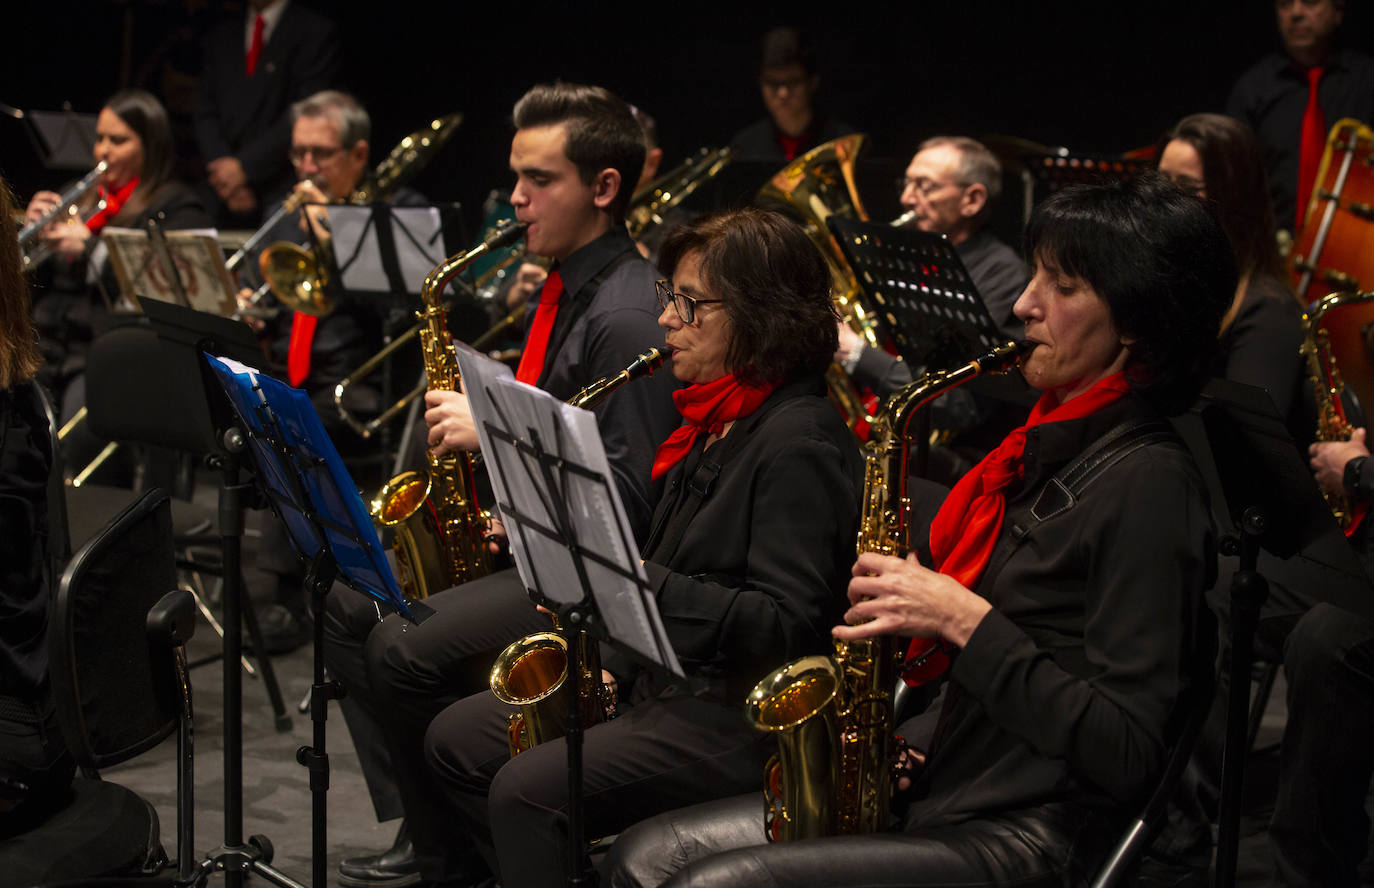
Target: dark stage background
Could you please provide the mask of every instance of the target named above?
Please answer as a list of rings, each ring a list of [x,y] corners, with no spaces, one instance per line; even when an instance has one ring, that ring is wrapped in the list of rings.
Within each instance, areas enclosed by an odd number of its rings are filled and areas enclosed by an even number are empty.
[[[557,78],[602,84],[657,117],[668,166],[702,146],[722,145],[733,131],[764,114],[753,74],[758,35],[775,24],[798,23],[812,34],[823,72],[819,105],[872,136],[867,155],[884,176],[862,196],[875,218],[895,216],[896,199],[886,174],[900,171],[919,140],[934,133],[1007,134],[1084,151],[1117,152],[1152,143],[1163,129],[1188,112],[1221,109],[1231,83],[1242,70],[1278,45],[1271,2],[1158,2],[1154,4],[967,2],[910,2],[900,6],[830,4],[825,14],[798,22],[800,6],[727,4],[486,4],[409,0],[298,0],[339,20],[345,41],[344,87],[357,94],[374,117],[374,160],[402,136],[440,113],[462,111],[466,121],[453,141],[415,183],[430,199],[462,201],[470,227],[477,222],[479,202],[491,187],[508,188],[509,108],[530,84]],[[200,32],[216,17],[243,4],[200,0],[9,4],[1,101],[24,108],[55,108],[68,101],[78,110],[97,111],[105,97],[121,85],[142,86],[162,97],[182,128],[186,174],[200,169],[188,131]],[[19,121],[0,120],[0,167],[23,201],[37,188],[58,186],[67,175],[41,169]],[[1343,31],[1348,46],[1374,51],[1374,3],[1349,2]]]

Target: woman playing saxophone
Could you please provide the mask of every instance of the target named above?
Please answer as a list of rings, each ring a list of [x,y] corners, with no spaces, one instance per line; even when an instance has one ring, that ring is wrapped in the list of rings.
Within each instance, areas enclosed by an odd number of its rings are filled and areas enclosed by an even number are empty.
[[[1041,396],[1028,421],[956,484],[934,519],[929,535],[930,567],[917,559],[867,551],[853,564],[846,621],[832,632],[844,641],[889,634],[905,639],[936,638],[953,653],[940,705],[897,729],[918,753],[895,834],[837,836],[766,845],[758,795],[663,816],[622,833],[606,862],[612,885],[754,886],[1080,884],[1091,873],[1164,763],[1171,713],[1187,684],[1192,624],[1212,569],[1213,528],[1196,465],[1161,417],[1188,407],[1200,387],[1236,277],[1225,235],[1202,206],[1156,176],[1136,182],[1063,189],[1038,207],[1026,234],[1034,275],[1014,306],[1032,348],[1021,371]]]

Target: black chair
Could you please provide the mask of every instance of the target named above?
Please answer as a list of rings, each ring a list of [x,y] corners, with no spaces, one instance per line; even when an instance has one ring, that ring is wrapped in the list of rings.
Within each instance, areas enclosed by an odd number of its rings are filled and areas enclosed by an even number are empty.
[[[188,592],[177,590],[168,494],[156,488],[140,497],[78,551],[65,570],[53,600],[49,631],[51,692],[63,738],[80,770],[69,802],[35,829],[0,843],[0,868],[6,884],[49,886],[123,884],[131,877],[142,878],[141,884],[172,884],[156,811],[138,795],[120,785],[100,779],[99,770],[124,762],[151,749],[176,732],[178,736],[178,860],[188,876],[192,865],[191,693],[183,646],[194,630],[194,605]]]

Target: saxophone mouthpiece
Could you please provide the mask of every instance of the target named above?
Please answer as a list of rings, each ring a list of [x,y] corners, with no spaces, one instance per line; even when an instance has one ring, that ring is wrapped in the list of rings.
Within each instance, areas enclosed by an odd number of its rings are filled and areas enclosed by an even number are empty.
[[[664,355],[662,350],[658,348],[651,348],[641,354],[625,369],[630,379],[636,379],[642,376],[651,374],[660,368],[664,362]]]
[[[529,223],[514,220],[510,220],[501,224],[493,234],[485,240],[484,244],[489,250],[493,250],[508,246],[520,238],[528,227]]]

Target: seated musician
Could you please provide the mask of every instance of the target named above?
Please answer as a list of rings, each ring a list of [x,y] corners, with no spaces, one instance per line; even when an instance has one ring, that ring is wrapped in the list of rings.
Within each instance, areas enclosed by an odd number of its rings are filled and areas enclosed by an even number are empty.
[[[690,222],[667,235],[660,254],[662,325],[677,378],[691,384],[673,397],[685,423],[659,447],[652,475],[667,482],[642,556],[668,636],[691,681],[675,686],[608,659],[607,668],[627,694],[628,712],[586,731],[584,753],[586,835],[607,835],[667,808],[741,792],[756,784],[769,744],[740,718],[742,696],[779,661],[823,649],[826,628],[839,612],[859,505],[860,463],[856,443],[825,397],[823,373],[835,344],[827,265],[801,227],[778,213],[743,210]],[[503,883],[530,887],[563,885],[567,826],[566,751],[562,740],[543,743],[506,762],[508,706],[486,691],[448,706],[429,726],[425,750],[435,777],[462,820],[449,843],[476,842]]]
[[[643,136],[627,104],[600,87],[563,83],[534,86],[514,107],[510,164],[517,181],[510,197],[519,219],[525,223],[528,252],[554,260],[533,312],[517,377],[565,400],[598,379],[618,373],[648,347],[663,342],[654,295],[657,272],[638,253],[624,226],[630,184],[638,178],[646,157]],[[327,660],[331,673],[347,687],[355,712],[349,723],[369,784],[393,779],[407,818],[408,833],[383,854],[345,860],[339,869],[342,885],[369,885],[422,876],[432,882],[457,879],[485,865],[467,858],[471,849],[452,841],[452,817],[424,762],[423,740],[429,721],[448,704],[485,688],[492,660],[512,641],[548,627],[548,619],[533,609],[514,570],[507,568],[431,595],[423,602],[435,614],[416,626],[393,614],[381,620],[372,599],[342,588],[330,595],[325,621]],[[665,370],[618,391],[594,409],[613,476],[638,542],[645,538],[658,491],[649,474],[657,446],[681,420],[670,397],[678,382]],[[464,395],[434,389],[426,394],[430,444],[436,454],[475,449],[477,439]],[[359,737],[364,728],[374,743]]]
[[[140,89],[118,91],[104,105],[97,119],[94,159],[109,164],[94,188],[78,201],[79,216],[65,215],[36,237],[51,250],[51,258],[35,268],[33,280],[33,315],[45,361],[38,377],[55,399],[65,420],[84,404],[84,374],[87,352],[92,339],[108,328],[112,309],[132,304],[122,300],[114,273],[104,250],[99,248],[99,234],[106,226],[145,229],[149,220],[156,219],[168,231],[210,227],[211,221],[192,189],[173,179],[173,140],[166,110],[156,97]],[[60,202],[58,193],[40,190],[27,205],[26,218],[31,222],[42,218]],[[68,463],[79,465],[86,461],[70,453]],[[96,209],[99,199],[106,201],[103,209]]]
[[[1019,339],[1023,327],[1011,308],[1029,278],[1021,258],[987,228],[1002,189],[1002,167],[996,156],[981,143],[966,137],[938,136],[923,141],[905,171],[900,197],[902,207],[913,215],[909,227],[946,236],[960,258],[999,331],[1006,339]],[[842,326],[835,360],[851,374],[857,386],[870,388],[882,397],[911,381],[911,371],[902,360],[879,349],[865,348],[865,340],[847,326]]]
[[[1266,389],[1298,441],[1309,440],[1314,419],[1302,415],[1301,307],[1286,283],[1276,245],[1274,215],[1269,202],[1263,154],[1253,133],[1242,123],[1222,115],[1202,113],[1185,117],[1160,140],[1158,170],[1181,188],[1210,204],[1231,244],[1237,267],[1238,287],[1222,323],[1221,347],[1213,374]]]
[[[760,794],[657,817],[622,834],[605,861],[612,885],[672,885],[761,886],[1084,884],[1164,766],[1171,713],[1186,686],[1194,617],[1213,572],[1211,511],[1191,455],[1167,430],[1156,436],[1111,435],[1187,407],[1201,385],[1236,278],[1225,236],[1201,205],[1154,176],[1134,182],[1066,188],[1038,206],[1025,238],[1035,274],[1014,307],[1034,348],[1021,366],[1028,383],[1043,393],[1025,428],[1013,433],[951,491],[930,529],[934,571],[914,559],[863,553],[853,567],[846,623],[833,629],[835,637],[937,637],[953,651],[941,705],[899,728],[918,760],[895,833],[825,838],[765,845]],[[1076,481],[1064,479],[1086,456],[1101,468]]]

